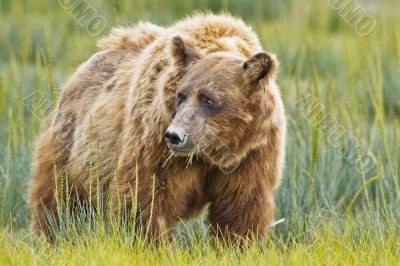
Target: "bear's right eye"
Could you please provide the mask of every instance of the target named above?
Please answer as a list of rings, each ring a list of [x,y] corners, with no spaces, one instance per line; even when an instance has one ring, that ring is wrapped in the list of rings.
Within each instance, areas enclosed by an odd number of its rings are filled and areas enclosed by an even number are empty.
[[[178,93],[176,97],[176,105],[178,106],[186,100],[186,96],[184,94],[180,93]]]

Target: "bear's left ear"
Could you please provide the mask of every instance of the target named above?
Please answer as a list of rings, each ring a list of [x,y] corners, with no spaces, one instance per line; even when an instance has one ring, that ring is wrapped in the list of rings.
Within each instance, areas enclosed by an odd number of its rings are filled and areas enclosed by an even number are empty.
[[[243,75],[244,79],[247,80],[249,84],[254,85],[266,85],[269,81],[273,81],[276,77],[278,72],[279,64],[278,60],[277,60],[275,55],[271,53],[260,52],[248,59],[243,65],[244,74]]]
[[[196,60],[201,59],[202,56],[200,54],[195,48],[188,43],[186,42],[178,35],[179,36],[175,36],[172,40],[172,45],[171,50],[172,56],[173,56],[178,67],[186,67],[192,62]]]

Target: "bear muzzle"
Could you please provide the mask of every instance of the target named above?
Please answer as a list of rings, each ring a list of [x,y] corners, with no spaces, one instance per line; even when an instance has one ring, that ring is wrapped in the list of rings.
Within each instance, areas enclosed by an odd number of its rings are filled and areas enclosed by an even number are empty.
[[[177,153],[182,154],[190,153],[191,149],[188,144],[188,134],[187,134],[181,129],[171,125],[171,127],[170,125],[166,131],[165,130],[164,136],[168,146],[172,151]]]

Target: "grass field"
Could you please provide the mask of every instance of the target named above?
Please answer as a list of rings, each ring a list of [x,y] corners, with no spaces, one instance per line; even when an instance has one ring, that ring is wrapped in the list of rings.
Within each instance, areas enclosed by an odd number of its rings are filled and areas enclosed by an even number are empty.
[[[66,3],[75,1],[17,0],[1,0],[0,5],[0,245],[0,265],[143,265],[147,264],[168,265],[230,265],[234,264],[251,265],[394,265],[400,262],[400,173],[399,155],[400,79],[400,2],[395,0],[375,1],[350,1],[350,6],[363,8],[377,25],[367,37],[360,31],[361,26],[351,20],[345,11],[333,8],[331,4],[345,1],[323,0],[294,1],[290,0],[222,1],[201,0],[197,1],[135,0],[108,1],[90,0],[83,3],[93,7],[97,15],[104,18],[104,31],[90,27],[77,11],[66,8]],[[287,157],[284,178],[276,197],[279,210],[276,219],[286,219],[271,230],[271,236],[265,243],[249,245],[243,249],[215,244],[207,236],[207,226],[200,220],[181,225],[173,242],[159,245],[146,244],[140,236],[135,236],[128,230],[109,230],[100,223],[87,229],[84,224],[65,228],[57,244],[51,245],[29,234],[26,194],[33,143],[43,120],[63,84],[76,67],[96,51],[95,41],[116,25],[130,25],[143,18],[166,26],[198,9],[217,12],[227,10],[252,25],[262,41],[265,50],[276,52],[281,63],[279,83],[285,104],[288,122]],[[368,169],[357,163],[371,157]],[[338,137],[337,131],[344,132],[347,137]],[[313,102],[311,110],[304,102]]]

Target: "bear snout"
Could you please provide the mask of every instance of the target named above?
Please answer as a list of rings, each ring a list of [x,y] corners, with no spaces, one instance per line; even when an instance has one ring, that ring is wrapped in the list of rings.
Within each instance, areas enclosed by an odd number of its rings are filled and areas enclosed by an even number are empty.
[[[165,131],[164,136],[168,145],[174,150],[178,150],[182,148],[186,145],[188,137],[188,136],[182,129],[171,126]]]

